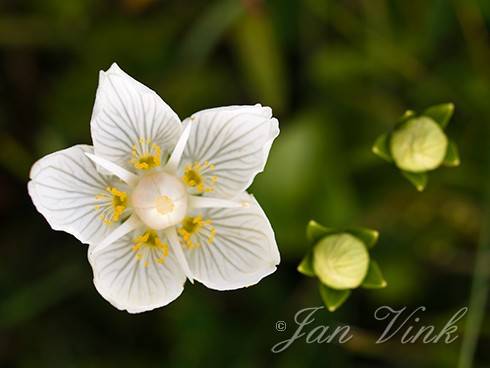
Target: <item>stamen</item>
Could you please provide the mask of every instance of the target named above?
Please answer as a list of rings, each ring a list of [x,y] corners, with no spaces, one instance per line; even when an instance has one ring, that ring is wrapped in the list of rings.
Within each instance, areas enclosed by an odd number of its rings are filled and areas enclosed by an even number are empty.
[[[132,250],[135,254],[135,258],[139,261],[144,259],[143,267],[148,267],[150,259],[157,263],[162,264],[169,253],[169,247],[167,243],[163,243],[160,239],[156,231],[151,229],[148,229],[140,236],[134,239],[134,244]]]
[[[186,185],[195,189],[199,193],[209,193],[214,191],[214,186],[218,179],[217,176],[206,176],[205,174],[215,170],[215,166],[206,160],[203,164],[197,161],[192,164],[186,165],[182,179]]]
[[[105,225],[110,225],[120,220],[123,213],[126,210],[128,197],[126,192],[121,191],[114,187],[107,187],[105,192],[99,194],[95,196],[96,200],[101,201],[101,200],[105,201],[104,209],[99,216]],[[101,206],[98,204],[95,206],[96,210],[100,210]]]
[[[216,233],[216,228],[212,225],[212,221],[209,219],[203,220],[202,215],[198,215],[193,217],[189,216],[184,219],[181,227],[177,230],[182,239],[185,246],[189,249],[194,249],[200,246],[199,242],[195,241],[195,236],[196,236],[205,229],[209,232],[207,239],[207,244],[212,244],[214,240]]]
[[[143,170],[149,170],[154,168],[160,166],[161,162],[161,149],[156,143],[152,143],[151,139],[146,139],[141,136],[138,142],[139,146],[135,143],[132,147],[132,158],[130,162],[136,169]]]

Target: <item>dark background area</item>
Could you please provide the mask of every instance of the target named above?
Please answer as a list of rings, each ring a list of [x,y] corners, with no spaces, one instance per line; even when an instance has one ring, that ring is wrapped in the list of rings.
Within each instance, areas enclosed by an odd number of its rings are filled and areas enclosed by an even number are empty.
[[[0,300],[0,367],[320,367],[457,367],[462,339],[478,338],[474,367],[490,366],[490,320],[475,324],[460,322],[459,339],[452,344],[400,344],[399,337],[379,346],[374,343],[386,324],[373,318],[375,308],[384,305],[410,310],[426,305],[420,324],[442,326],[458,309],[468,305],[473,277],[483,286],[485,277],[474,271],[475,261],[484,255],[485,240],[478,256],[480,233],[488,230],[484,214],[488,176],[490,101],[490,1],[424,0],[304,0],[239,1],[75,0],[0,0],[0,209],[1,213]],[[281,133],[274,144],[265,172],[257,177],[250,191],[255,194],[274,226],[283,261],[276,272],[252,288],[223,293],[188,284],[182,296],[167,307],[137,316],[118,311],[99,296],[92,283],[92,272],[86,258],[86,247],[68,234],[52,231],[31,203],[26,188],[30,165],[43,155],[79,143],[90,144],[89,123],[100,69],[107,69],[114,60],[131,75],[156,91],[182,118],[207,107],[260,103],[271,106],[280,123]],[[306,344],[302,338],[281,354],[270,353],[271,346],[294,334],[294,314],[302,308],[322,305],[315,281],[296,273],[296,267],[306,250],[305,227],[310,218],[329,226],[356,225],[378,229],[382,235],[372,255],[380,262],[389,286],[385,290],[358,290],[337,313],[318,312],[314,325],[350,324],[356,335],[348,344]],[[455,169],[442,168],[430,174],[428,189],[420,194],[393,167],[370,153],[375,138],[391,127],[406,108],[418,111],[440,102],[454,102],[457,108],[447,132],[460,146],[462,165]],[[287,330],[279,333],[274,327],[277,320],[286,320]],[[470,316],[487,311],[470,306]]]

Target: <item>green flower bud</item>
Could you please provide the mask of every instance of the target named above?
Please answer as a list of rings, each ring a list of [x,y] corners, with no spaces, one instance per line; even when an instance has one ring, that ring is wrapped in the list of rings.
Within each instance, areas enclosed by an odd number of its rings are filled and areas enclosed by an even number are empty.
[[[358,287],[361,284],[367,273],[369,262],[369,256],[366,247],[362,241],[348,233],[340,233],[327,236],[317,243],[313,250],[313,268],[315,273],[323,284],[335,289],[350,289]]]
[[[390,144],[391,153],[396,164],[400,169],[411,172],[423,172],[437,168],[443,162],[446,152],[448,144],[448,140],[445,134],[439,125],[429,117],[422,116],[416,118],[410,119],[392,133]]]

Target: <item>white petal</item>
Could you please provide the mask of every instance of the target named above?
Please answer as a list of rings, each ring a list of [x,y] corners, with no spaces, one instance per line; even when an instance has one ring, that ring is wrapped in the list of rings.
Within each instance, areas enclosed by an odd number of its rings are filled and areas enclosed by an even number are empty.
[[[278,123],[277,119],[273,118],[271,108],[258,105],[253,106],[230,106],[200,111],[184,121],[184,125],[192,123],[192,129],[180,168],[182,174],[186,166],[197,162],[211,167],[202,171],[205,179],[205,187],[212,187],[212,191],[208,192],[204,189],[205,195],[220,197],[231,197],[245,190],[252,182],[256,174],[263,170],[273,141],[279,133]]]
[[[133,247],[135,237],[139,235],[135,232],[120,239],[99,252],[93,252],[92,249],[95,245],[89,247],[88,257],[94,273],[94,283],[99,293],[114,306],[121,310],[126,310],[130,313],[138,313],[164,306],[176,299],[182,293],[185,280],[185,275],[179,266],[172,249],[162,263],[156,262],[154,258],[158,257],[157,250],[147,249],[142,259],[137,259]],[[159,233],[160,238],[164,241],[164,237]]]
[[[212,224],[204,227],[191,238],[198,246],[193,248],[185,247],[185,253],[195,280],[199,281],[210,288],[220,290],[231,290],[256,284],[264,277],[274,272],[280,261],[280,256],[270,223],[255,199],[247,193],[243,193],[239,198],[252,204],[247,208],[227,208],[211,209],[202,211],[196,210],[194,215],[201,214],[204,221],[210,219]],[[211,235],[213,231],[213,227],[215,231],[214,239]]]
[[[35,163],[31,170],[30,176],[31,180],[28,184],[28,191],[37,209],[46,219],[53,229],[65,231],[72,234],[84,243],[98,242],[114,229],[113,224],[107,226],[100,217],[112,213],[112,206],[109,198],[102,201],[96,197],[106,192],[106,188],[113,184],[109,178],[97,172],[95,165],[85,154],[93,152],[92,146],[78,145],[46,156]],[[117,186],[121,189],[124,184],[120,182]]]
[[[91,131],[94,144],[95,154],[125,168],[135,169],[131,163],[133,146],[135,145],[139,152],[151,151],[151,145],[156,144],[161,148],[162,160],[166,160],[181,133],[181,125],[180,120],[173,110],[153,91],[128,75],[115,64],[106,72],[100,71],[99,84],[91,121]]]
[[[206,208],[228,208],[243,207],[247,207],[251,204],[245,201],[233,200],[218,198],[207,197],[201,196],[192,196],[192,195],[188,197],[189,208],[193,209]]]

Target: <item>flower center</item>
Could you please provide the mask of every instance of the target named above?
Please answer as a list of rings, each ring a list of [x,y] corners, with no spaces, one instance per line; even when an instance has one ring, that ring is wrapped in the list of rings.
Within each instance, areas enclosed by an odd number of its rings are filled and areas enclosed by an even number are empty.
[[[175,206],[173,202],[168,196],[164,195],[156,198],[156,206],[157,210],[160,214],[164,215],[171,212],[175,209]]]
[[[136,213],[139,217],[148,227],[156,230],[160,230],[180,223],[184,218],[187,211],[187,193],[183,183],[177,178],[164,172],[145,175],[136,186],[131,196],[131,202]]]

